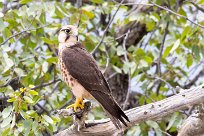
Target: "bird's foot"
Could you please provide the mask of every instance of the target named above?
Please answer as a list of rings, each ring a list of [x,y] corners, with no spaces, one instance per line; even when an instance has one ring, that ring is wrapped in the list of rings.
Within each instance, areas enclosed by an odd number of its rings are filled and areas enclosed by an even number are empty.
[[[70,108],[74,108],[74,112],[78,111],[77,110],[77,108],[84,109],[84,103],[82,98],[76,98],[76,99],[75,103],[70,105],[66,107],[66,109]]]

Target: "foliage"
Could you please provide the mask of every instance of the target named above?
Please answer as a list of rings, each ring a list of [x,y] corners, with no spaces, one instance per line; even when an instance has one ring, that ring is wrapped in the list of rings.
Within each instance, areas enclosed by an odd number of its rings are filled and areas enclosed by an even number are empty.
[[[103,35],[103,31],[118,7],[119,3],[102,0],[92,0],[87,3],[83,3],[82,7],[78,8],[77,3],[63,2],[45,0],[43,1],[21,0],[18,2],[5,2],[0,3],[1,12],[0,13],[0,43],[5,43],[0,45],[0,86],[0,98],[2,102],[0,116],[0,131],[3,136],[8,135],[51,135],[67,127],[72,124],[72,118],[63,119],[54,114],[55,110],[62,108],[69,102],[72,97],[70,90],[64,82],[59,81],[61,78],[60,72],[57,66],[57,54],[58,42],[56,33],[58,28],[65,24],[77,25],[80,19],[79,29],[81,41],[90,53],[100,41]],[[122,5],[108,30],[102,43],[97,51],[94,55],[100,67],[105,69],[107,61],[107,57],[109,57],[109,68],[118,73],[131,75],[131,89],[140,92],[139,105],[142,105],[163,99],[171,95],[176,93],[175,86],[187,87],[196,74],[202,71],[204,51],[204,46],[203,29],[197,25],[190,22],[185,18],[170,13],[166,10],[153,6],[149,13],[131,11],[131,6]],[[148,133],[155,133],[162,136],[167,131],[171,133],[177,132],[177,127],[181,124],[185,117],[180,112],[176,112],[165,120],[157,122],[153,121],[148,121],[133,127],[127,133],[127,135],[148,135]],[[170,1],[155,0],[153,2],[162,6],[164,5],[176,13],[191,19],[201,25],[204,25],[203,12],[196,7],[192,3],[185,1],[179,5],[176,0]],[[123,43],[117,40],[118,29],[123,26],[134,22],[138,22],[145,24],[147,33],[135,44],[127,45],[125,50],[124,45],[126,41],[122,35]],[[97,119],[104,118],[100,108],[96,107],[87,117],[91,119]],[[10,82],[13,78],[18,78],[17,83],[21,85],[16,88]],[[198,0],[194,3],[201,8],[204,4],[204,0]],[[202,80],[196,80],[195,84],[199,84]],[[123,59],[126,54],[128,60]],[[6,98],[7,104],[2,101]]]

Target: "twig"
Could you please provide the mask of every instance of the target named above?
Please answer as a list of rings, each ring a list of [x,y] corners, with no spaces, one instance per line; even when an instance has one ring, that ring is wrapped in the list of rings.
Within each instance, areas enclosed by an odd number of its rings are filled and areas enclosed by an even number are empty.
[[[186,89],[187,89],[193,85],[194,85],[197,80],[202,76],[204,75],[204,71],[202,70],[191,80],[190,81],[190,82],[185,84],[184,87]]]
[[[78,28],[79,26],[81,21],[82,9],[81,8],[82,4],[82,0],[77,0],[77,7],[80,12],[79,19],[77,25]]]
[[[70,106],[70,102],[71,103],[73,98],[70,99],[63,105],[58,109],[63,109],[67,107],[69,104]]]
[[[11,36],[1,43],[0,46],[4,44],[9,40],[13,38],[18,35],[23,34],[23,33],[28,31],[32,25],[34,20],[37,15],[35,15],[28,27],[24,30]]]
[[[171,91],[172,89],[172,93],[175,94],[176,94],[176,92],[174,88],[170,83],[166,81],[161,77],[154,76],[148,75],[146,76],[153,79],[155,79],[160,80],[167,84],[167,86],[168,86]]]
[[[116,72],[112,74],[106,79],[108,81],[119,73]]]
[[[204,26],[200,24],[193,21],[187,17],[177,13],[173,11],[166,7],[163,7],[157,4],[150,2],[151,4],[137,3],[131,3],[121,4],[123,5],[127,5],[125,6],[130,5],[138,5],[151,6],[155,6],[161,9],[165,10],[170,13],[185,19],[190,22],[204,29]]]
[[[34,90],[44,87],[48,86],[57,82],[61,81],[61,79],[56,79],[50,82],[38,85],[30,89]]]
[[[140,47],[144,46],[143,47],[144,51],[145,50],[149,42],[156,31],[158,29],[153,29],[155,30],[152,30],[151,34],[148,38],[148,40],[145,39],[145,41],[147,41],[144,45],[141,43]]]
[[[102,43],[109,28],[116,15],[119,10],[121,6],[124,1],[125,0],[122,0],[118,6],[115,12],[109,22],[107,26],[104,31],[103,35],[100,41],[96,46],[91,53],[93,55],[95,53]]]
[[[24,33],[25,32],[26,32],[34,30],[40,29],[49,25],[51,24],[49,24],[35,28],[29,29],[29,27],[26,29],[22,31],[11,36],[2,42],[0,45],[1,46],[8,42],[9,40],[15,37]]]
[[[103,72],[103,75],[105,73],[108,68],[110,61],[109,55],[107,51],[106,47],[105,45],[105,49],[106,59],[106,63],[105,68]]]
[[[8,82],[3,85],[0,86],[0,88],[7,87],[9,85],[11,84],[9,83],[16,81],[20,79],[19,77],[15,77],[15,78],[10,79]]]
[[[123,105],[123,109],[125,109],[127,105],[127,101],[128,102],[131,91],[130,84],[131,86],[131,70],[129,67],[128,74],[128,88],[126,98]],[[124,54],[125,62],[129,62],[126,48],[126,43],[128,36],[130,32],[130,28],[128,31],[129,32],[127,32],[125,37],[123,41],[123,48],[125,53]]]
[[[126,33],[123,34],[115,38],[115,40],[119,40],[119,39],[124,37],[125,35],[126,37]]]
[[[50,112],[45,108],[38,103],[36,105],[44,111],[50,116]]]
[[[49,95],[45,95],[49,97],[51,95],[56,91],[59,86],[59,83],[61,82],[56,82],[56,83],[53,88],[52,90],[53,91],[47,94]]]
[[[169,22],[167,22],[165,29],[164,35],[161,46],[160,47],[160,51],[158,59],[158,71],[160,78],[161,76],[161,60],[163,53],[164,45],[166,38],[166,34],[167,36],[168,30]]]
[[[165,29],[164,35],[161,46],[160,47],[160,53],[158,58],[157,67],[157,72],[159,75],[160,78],[162,74],[161,69],[161,60],[163,52],[165,40],[166,40],[166,36],[168,32],[168,30],[169,22],[167,22]],[[161,82],[159,79],[158,88],[157,86],[157,91],[156,91],[158,95],[161,86]]]
[[[189,2],[193,5],[199,10],[203,12],[204,12],[204,8],[203,8],[199,6],[195,3],[191,1]]]
[[[154,5],[152,6],[155,6],[164,10],[168,11],[168,12],[178,16],[185,19],[194,24],[204,29],[204,26],[200,24],[193,21],[187,17],[177,13],[171,10],[166,7],[163,7],[157,4],[150,2]]]

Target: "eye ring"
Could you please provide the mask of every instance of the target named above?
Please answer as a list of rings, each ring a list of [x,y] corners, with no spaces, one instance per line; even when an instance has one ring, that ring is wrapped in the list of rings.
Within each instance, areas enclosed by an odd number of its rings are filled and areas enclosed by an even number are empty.
[[[68,34],[71,32],[71,29],[65,29],[64,32]]]

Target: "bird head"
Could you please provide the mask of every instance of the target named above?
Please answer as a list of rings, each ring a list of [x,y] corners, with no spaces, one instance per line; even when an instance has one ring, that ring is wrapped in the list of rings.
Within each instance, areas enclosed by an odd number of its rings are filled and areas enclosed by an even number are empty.
[[[60,43],[73,42],[77,42],[78,40],[78,30],[76,26],[69,25],[65,25],[67,26],[63,26],[60,30],[59,33],[58,40]]]

